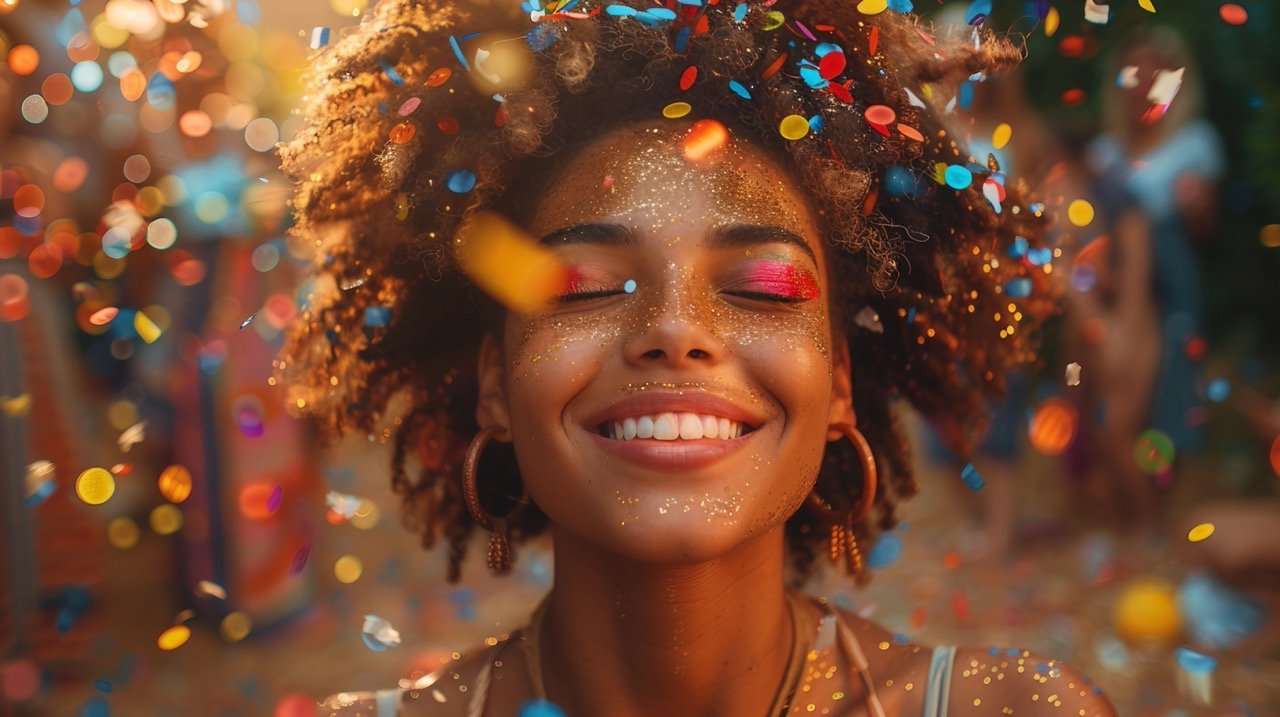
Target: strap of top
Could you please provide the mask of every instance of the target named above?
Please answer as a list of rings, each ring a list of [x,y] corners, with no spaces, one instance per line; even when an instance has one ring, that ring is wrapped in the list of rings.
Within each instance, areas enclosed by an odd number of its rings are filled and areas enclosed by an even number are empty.
[[[931,663],[926,684],[923,717],[947,717],[948,699],[952,668],[956,651],[956,646],[936,646],[933,651]]]

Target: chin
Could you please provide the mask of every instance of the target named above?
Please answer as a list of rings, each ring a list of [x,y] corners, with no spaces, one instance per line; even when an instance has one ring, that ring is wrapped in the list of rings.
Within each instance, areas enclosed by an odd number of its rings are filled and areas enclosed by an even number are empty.
[[[766,525],[739,501],[737,513],[723,514],[717,507],[705,508],[693,502],[687,511],[678,504],[663,514],[655,507],[627,514],[623,512],[611,517],[616,518],[611,524],[597,526],[597,530],[578,534],[601,549],[627,559],[656,566],[701,564],[723,558],[745,543],[776,526]]]

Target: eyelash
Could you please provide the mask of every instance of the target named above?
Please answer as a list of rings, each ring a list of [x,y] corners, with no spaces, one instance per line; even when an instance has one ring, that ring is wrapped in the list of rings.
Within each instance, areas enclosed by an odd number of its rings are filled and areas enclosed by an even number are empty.
[[[740,290],[741,291],[724,292],[730,295],[752,300],[769,301],[791,305],[803,302],[807,299],[796,297],[790,297],[764,292]],[[598,290],[572,292],[561,295],[557,300],[561,303],[569,303],[607,297],[625,293],[620,289],[604,289]]]

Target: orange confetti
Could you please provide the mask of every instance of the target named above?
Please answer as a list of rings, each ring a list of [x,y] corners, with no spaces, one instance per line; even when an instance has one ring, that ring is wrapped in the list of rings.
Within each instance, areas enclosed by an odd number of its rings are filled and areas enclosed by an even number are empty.
[[[703,119],[694,123],[683,140],[683,151],[686,159],[693,162],[702,161],[718,149],[728,143],[729,133],[726,127],[718,121],[711,119]]]
[[[429,76],[425,84],[430,87],[439,87],[448,81],[452,75],[452,71],[446,67],[442,67],[432,72]]]
[[[924,142],[925,140],[924,136],[915,128],[911,126],[900,123],[897,126],[900,133],[904,136],[918,142]]]
[[[1074,407],[1062,399],[1051,398],[1040,404],[1031,421],[1029,432],[1030,441],[1033,447],[1040,452],[1047,455],[1056,455],[1061,453],[1074,441],[1077,425],[1077,413]]]

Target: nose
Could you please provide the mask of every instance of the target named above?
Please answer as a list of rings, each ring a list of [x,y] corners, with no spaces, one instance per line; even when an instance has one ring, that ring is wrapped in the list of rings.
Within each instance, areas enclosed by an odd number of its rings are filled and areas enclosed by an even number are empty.
[[[642,328],[627,340],[624,350],[628,364],[638,367],[662,367],[675,369],[714,365],[722,359],[725,352],[722,342],[710,326],[712,319],[710,307],[699,308],[688,294],[689,287],[684,287],[685,291],[675,289],[665,292],[657,305],[648,305]]]

